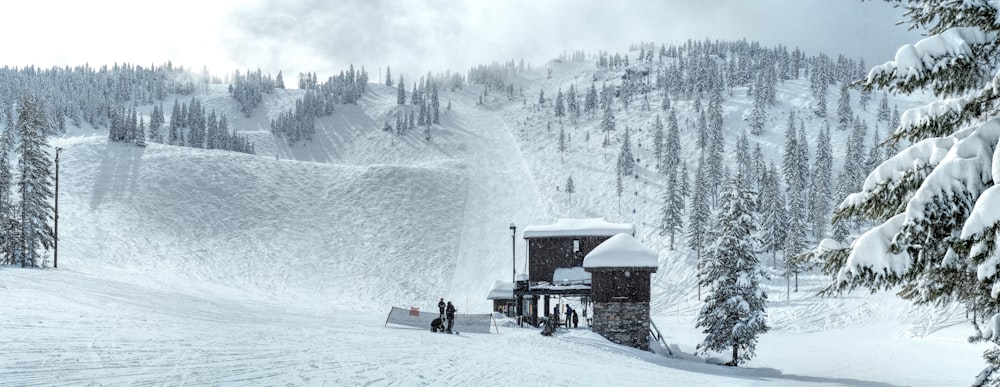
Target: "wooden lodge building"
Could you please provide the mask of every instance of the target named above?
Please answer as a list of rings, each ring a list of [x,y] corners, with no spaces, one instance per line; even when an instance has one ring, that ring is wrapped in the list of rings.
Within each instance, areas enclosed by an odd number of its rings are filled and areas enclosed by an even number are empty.
[[[599,245],[613,236],[622,233],[634,235],[634,226],[630,224],[608,222],[600,217],[590,219],[561,219],[552,224],[529,226],[525,228],[522,235],[526,242],[527,276],[522,276],[514,288],[516,315],[522,320],[530,321],[531,325],[538,325],[539,316],[550,316],[550,300],[552,296],[578,297],[587,302],[591,296],[591,275],[583,269],[585,256]],[[540,310],[538,301],[543,301]]]
[[[528,227],[523,231],[526,247],[528,273],[516,274],[516,282],[496,281],[488,297],[493,302],[494,310],[518,319],[519,324],[528,323],[537,327],[541,316],[550,316],[550,301],[552,297],[564,297],[579,298],[583,304],[593,306],[592,329],[613,342],[648,350],[647,338],[650,331],[649,308],[651,275],[658,267],[657,254],[634,239],[634,225],[608,222],[600,218],[590,219],[562,219],[552,224]]]

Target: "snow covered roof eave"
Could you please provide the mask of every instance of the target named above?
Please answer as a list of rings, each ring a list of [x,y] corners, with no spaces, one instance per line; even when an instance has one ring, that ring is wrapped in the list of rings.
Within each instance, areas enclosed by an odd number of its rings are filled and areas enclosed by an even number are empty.
[[[493,285],[487,297],[488,300],[506,300],[514,298],[514,285],[511,281],[496,280]]]
[[[630,223],[611,223],[602,218],[593,218],[579,219],[568,218],[564,219],[560,219],[553,223],[548,225],[535,225],[526,227],[523,232],[523,238],[554,237],[583,236],[613,236],[620,233],[633,234],[635,229],[634,225]]]

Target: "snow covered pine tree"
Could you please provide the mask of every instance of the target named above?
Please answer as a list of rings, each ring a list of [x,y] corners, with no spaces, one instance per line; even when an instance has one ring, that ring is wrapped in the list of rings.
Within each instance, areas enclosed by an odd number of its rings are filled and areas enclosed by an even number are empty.
[[[755,195],[752,191],[741,189],[738,178],[730,181],[728,189],[723,195],[718,223],[716,228],[718,237],[707,249],[706,258],[700,269],[700,284],[707,287],[709,292],[698,317],[697,326],[705,328],[706,337],[703,343],[697,346],[698,352],[732,350],[732,359],[726,365],[737,366],[753,357],[758,335],[769,331],[765,309],[767,297],[760,285],[760,280],[765,277],[755,253],[757,248],[754,236],[757,231],[753,213]]]
[[[826,270],[835,279],[825,292],[834,293],[861,287],[873,290],[899,289],[898,295],[917,304],[963,303],[975,311],[992,311],[984,314],[973,313],[973,323],[979,328],[973,340],[994,342],[994,346],[983,354],[988,364],[975,380],[975,385],[1000,385],[1000,320],[998,296],[1000,288],[1000,211],[996,211],[1000,203],[1000,155],[996,154],[1000,131],[1000,71],[996,70],[1000,54],[1000,30],[998,4],[990,1],[886,0],[904,8],[912,29],[927,29],[930,35],[913,45],[905,45],[898,50],[894,60],[873,68],[861,86],[903,93],[929,89],[941,100],[907,111],[887,141],[889,145],[907,142],[911,145],[878,166],[868,176],[860,192],[849,195],[835,211],[834,220],[857,218],[874,220],[877,226],[859,236],[850,247],[822,253]]]
[[[43,266],[43,258],[38,256],[37,248],[50,249],[53,243],[53,232],[49,222],[53,217],[53,208],[50,202],[53,198],[52,183],[51,160],[43,148],[48,147],[46,135],[47,122],[41,103],[33,95],[23,95],[17,110],[18,114],[16,128],[20,138],[17,187],[21,200],[18,207],[20,244],[17,249],[21,266]]]

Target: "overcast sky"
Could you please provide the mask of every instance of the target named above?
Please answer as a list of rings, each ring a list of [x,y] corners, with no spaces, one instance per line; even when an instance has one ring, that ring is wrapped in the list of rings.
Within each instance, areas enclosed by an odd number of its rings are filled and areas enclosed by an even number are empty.
[[[19,66],[30,64],[46,67],[88,63],[94,66],[116,63],[160,64],[169,60],[176,64],[199,68],[206,66],[216,74],[251,68],[275,74],[281,69],[289,81],[300,71],[314,71],[323,78],[351,65],[365,66],[374,82],[387,65],[412,77],[431,71],[465,71],[471,66],[493,61],[524,58],[536,67],[568,50],[624,52],[632,42],[680,43],[688,39],[747,39],[769,45],[781,44],[815,54],[821,51],[834,56],[840,53],[865,58],[869,66],[891,60],[897,48],[921,37],[896,23],[903,18],[900,11],[881,1],[833,0],[637,0],[631,1],[579,0],[502,0],[480,1],[408,0],[267,0],[247,1],[225,0],[122,1],[100,0],[78,1],[33,0],[3,3],[0,19],[0,65]]]

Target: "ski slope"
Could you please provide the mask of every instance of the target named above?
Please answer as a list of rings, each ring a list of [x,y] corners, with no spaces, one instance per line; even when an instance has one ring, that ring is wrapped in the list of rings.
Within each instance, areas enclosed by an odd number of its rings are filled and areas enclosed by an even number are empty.
[[[570,150],[563,158],[556,150],[559,124],[546,131],[551,112],[537,107],[537,90],[587,86],[596,73],[592,62],[552,62],[514,80],[524,86],[527,102],[495,94],[477,106],[478,86],[441,94],[453,106],[427,142],[420,130],[395,137],[380,128],[408,107],[395,105],[395,89],[375,84],[357,106],[338,106],[333,116],[322,118],[313,143],[288,145],[268,134],[268,118],[293,105],[299,90],[276,90],[251,117],[242,117],[222,86],[215,85],[197,95],[208,107],[227,112],[231,125],[254,139],[258,156],[152,144],[144,149],[106,141],[106,132],[78,128],[50,142],[61,151],[59,269],[38,270],[0,266],[0,384],[7,385],[278,385],[778,385],[960,385],[969,383],[982,366],[982,346],[964,342],[971,331],[961,308],[916,308],[885,294],[819,298],[814,295],[828,280],[817,272],[800,276],[799,292],[786,292],[786,281],[775,274],[766,285],[772,331],[760,337],[756,357],[742,368],[716,366],[713,358],[693,355],[703,336],[693,327],[700,307],[694,274],[696,258],[680,240],[672,251],[656,229],[662,184],[651,166],[652,151],[637,144],[650,141],[652,115],[620,114],[619,125],[630,125],[640,168],[620,204],[614,192],[614,163],[618,148],[601,149],[595,119],[570,128]],[[511,222],[518,226],[515,267],[524,271],[523,226],[549,223],[560,217],[604,217],[611,221],[635,223],[639,240],[660,252],[660,267],[654,278],[652,316],[678,356],[670,358],[615,345],[585,329],[564,330],[549,338],[500,318],[497,334],[442,335],[384,324],[390,306],[433,308],[438,297],[453,301],[461,313],[483,313],[491,308],[485,297],[493,281],[511,276]],[[807,81],[782,83],[768,132],[758,140],[769,154],[779,155],[787,109],[806,109]],[[729,134],[743,130],[738,118],[750,105],[737,94],[724,105]],[[839,168],[845,134],[834,133],[835,168]],[[571,199],[560,189],[571,175],[578,189]],[[900,99],[900,107],[918,102]],[[694,140],[687,132],[684,149]]]

